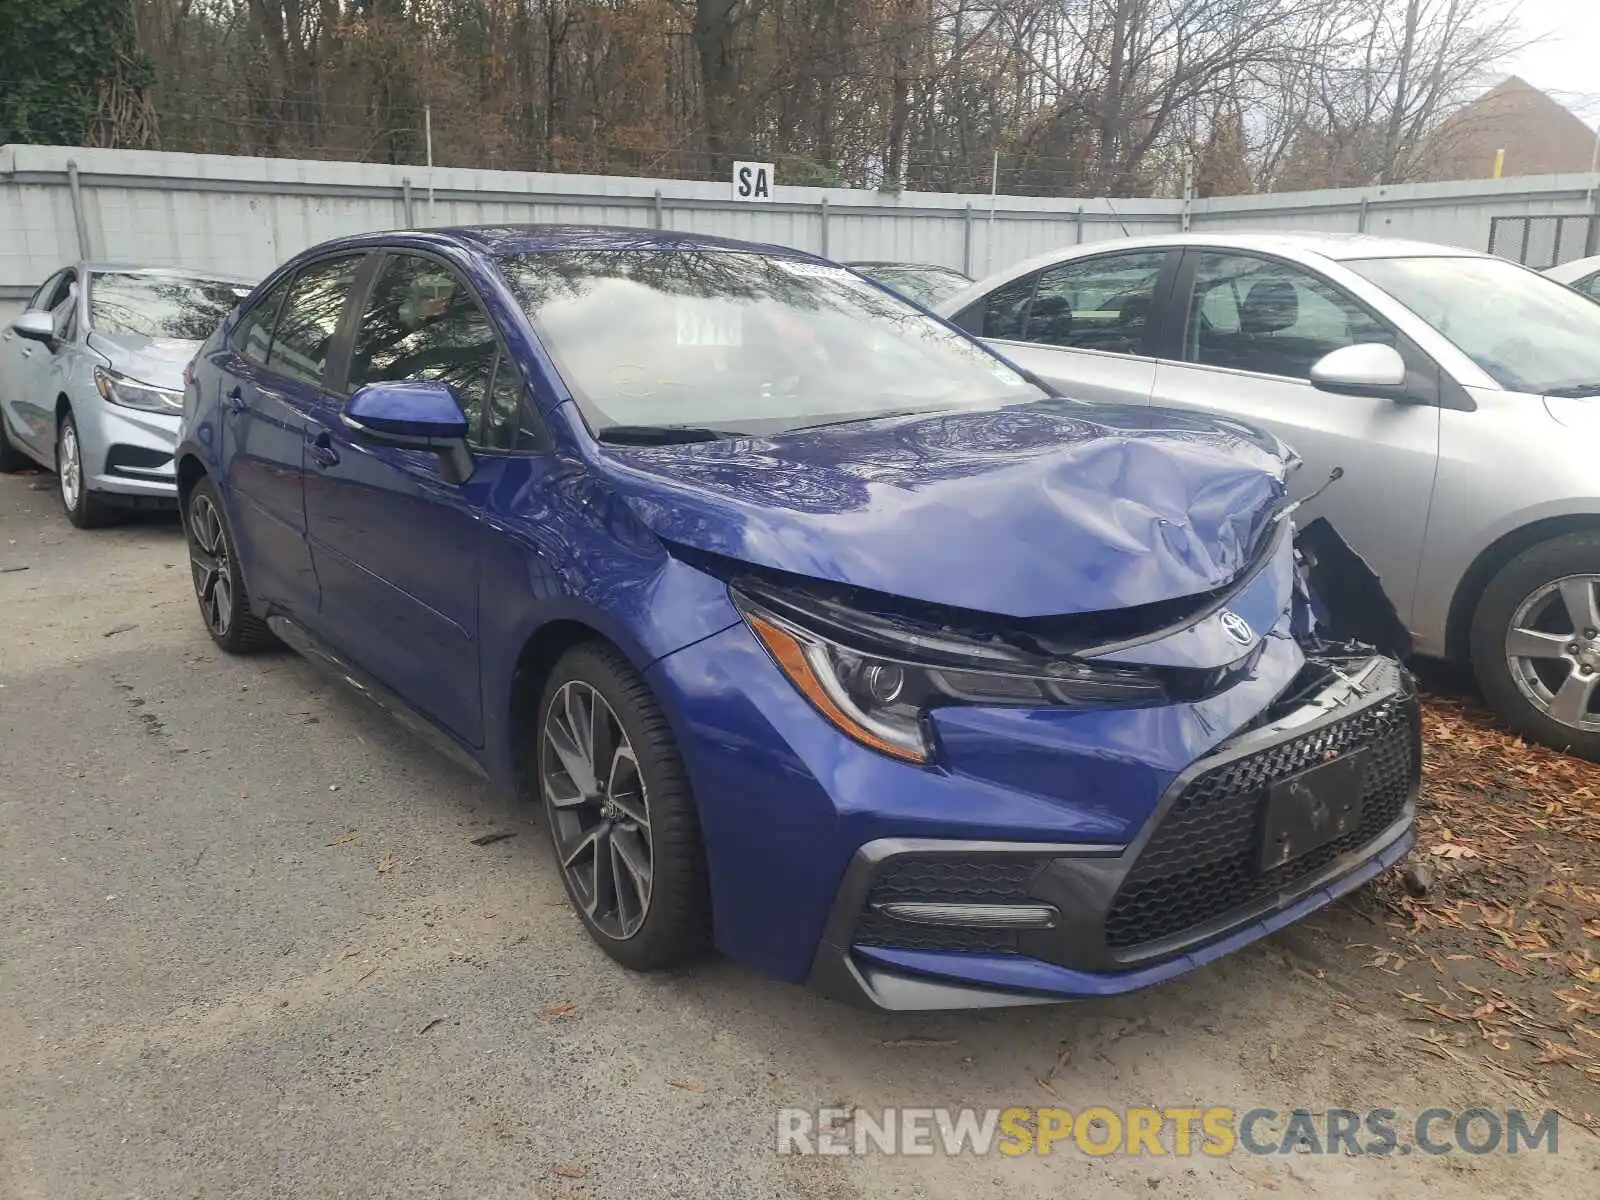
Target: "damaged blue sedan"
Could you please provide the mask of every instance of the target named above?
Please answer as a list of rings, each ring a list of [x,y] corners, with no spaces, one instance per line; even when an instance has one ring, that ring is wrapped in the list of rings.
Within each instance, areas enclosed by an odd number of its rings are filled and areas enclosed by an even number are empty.
[[[1025,1004],[1122,992],[1172,978],[1299,918],[1367,880],[1408,849],[1421,758],[1417,698],[1386,640],[1393,615],[1361,610],[1360,566],[1331,529],[1297,547],[1285,485],[1293,456],[1265,433],[1198,413],[1085,405],[1056,396],[964,334],[849,270],[798,252],[668,232],[524,226],[380,234],[323,244],[281,267],[205,344],[189,373],[177,474],[199,608],[213,640],[232,653],[284,642],[331,670],[472,768],[537,804],[576,915],[608,955],[641,971],[676,966],[705,948],[862,1004],[904,1010]]]

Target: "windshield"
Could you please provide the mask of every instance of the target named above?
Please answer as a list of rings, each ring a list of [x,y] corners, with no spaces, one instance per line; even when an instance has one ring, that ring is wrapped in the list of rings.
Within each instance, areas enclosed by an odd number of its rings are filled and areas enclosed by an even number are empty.
[[[249,294],[249,286],[199,278],[123,272],[100,272],[91,276],[89,301],[91,328],[101,333],[200,341],[206,339],[239,301]]]
[[[1499,259],[1420,257],[1350,261],[1344,264],[1380,287],[1435,328],[1504,388],[1538,394],[1564,390],[1600,390],[1600,306],[1565,286],[1509,262]]]
[[[949,269],[932,266],[870,263],[857,265],[855,269],[862,274],[927,306],[932,306],[961,290],[972,281]]]
[[[1045,393],[973,342],[908,304],[839,267],[747,252],[665,249],[552,251],[502,256],[498,265],[595,431],[614,426],[696,426],[737,433],[772,433],[800,427],[898,413],[986,407],[1041,399]]]

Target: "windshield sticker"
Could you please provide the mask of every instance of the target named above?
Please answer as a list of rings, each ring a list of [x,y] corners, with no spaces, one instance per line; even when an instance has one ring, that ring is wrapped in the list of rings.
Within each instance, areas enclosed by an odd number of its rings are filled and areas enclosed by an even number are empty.
[[[742,322],[740,310],[734,307],[723,307],[709,309],[703,305],[679,302],[676,311],[676,341],[679,346],[708,347],[738,347],[742,345]]]

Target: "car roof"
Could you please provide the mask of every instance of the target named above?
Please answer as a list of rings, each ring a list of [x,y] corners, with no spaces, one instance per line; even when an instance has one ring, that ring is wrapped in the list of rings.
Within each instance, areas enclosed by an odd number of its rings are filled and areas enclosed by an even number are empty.
[[[1262,252],[1304,261],[1318,259],[1334,262],[1379,258],[1422,257],[1483,259],[1493,257],[1478,251],[1432,243],[1356,233],[1280,231],[1264,232],[1164,234],[1084,242],[1043,253],[998,271],[938,303],[937,310],[946,314],[958,311],[999,284],[1057,264],[1093,255],[1128,250],[1166,250],[1188,248]]]
[[[686,231],[618,226],[561,224],[463,226],[363,234],[323,243],[318,250],[342,246],[378,246],[402,243],[441,243],[493,255],[581,250],[612,251],[645,250],[689,251],[700,250],[740,251],[773,256],[821,261],[818,257],[796,249]]]
[[[1574,283],[1592,273],[1600,271],[1600,256],[1593,256],[1570,261],[1548,269],[1543,273],[1557,282]]]
[[[1465,248],[1420,241],[1356,233],[1283,231],[1277,232],[1204,233],[1154,235],[1116,240],[1114,245],[1110,242],[1083,243],[1071,248],[1075,252],[1104,248],[1133,247],[1169,248],[1186,246],[1286,252],[1301,255],[1315,255],[1335,261],[1389,257],[1491,257],[1485,253]]]

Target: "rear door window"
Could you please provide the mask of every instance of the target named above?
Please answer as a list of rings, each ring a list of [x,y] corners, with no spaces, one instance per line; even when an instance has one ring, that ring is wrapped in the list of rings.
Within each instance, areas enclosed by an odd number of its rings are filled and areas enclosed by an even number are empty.
[[[358,255],[315,262],[304,267],[295,275],[273,333],[267,360],[267,369],[293,379],[322,386],[330,355],[361,259]]]
[[[229,343],[234,351],[260,365],[266,364],[273,332],[279,310],[292,282],[291,278],[282,281],[256,304],[243,314],[232,330]]]
[[[1022,340],[1045,345],[1131,355],[1143,354],[1158,287],[1168,252],[1157,250],[1105,255],[1065,263],[1045,271],[1040,277]]]
[[[1002,285],[965,309],[954,319],[954,323],[977,336],[988,338],[1021,339],[1026,322],[1028,308],[1038,276],[1031,274]]]

